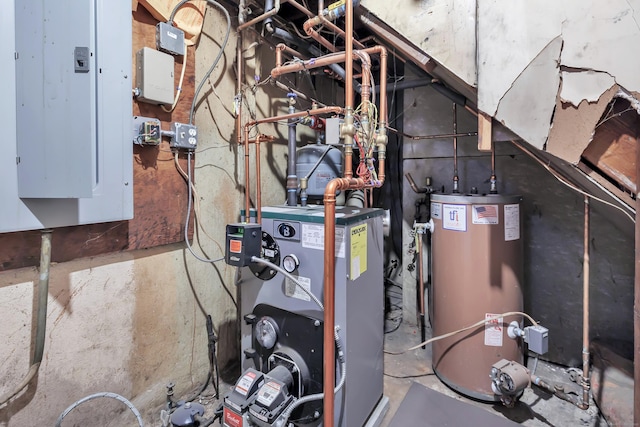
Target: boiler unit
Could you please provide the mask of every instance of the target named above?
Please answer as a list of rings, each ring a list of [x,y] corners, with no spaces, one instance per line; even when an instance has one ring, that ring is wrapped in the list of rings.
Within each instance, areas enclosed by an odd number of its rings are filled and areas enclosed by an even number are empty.
[[[487,401],[499,400],[492,390],[489,374],[493,365],[503,359],[522,363],[523,355],[520,341],[507,337],[508,324],[516,319],[522,327],[521,317],[495,318],[499,314],[516,311],[521,312],[523,307],[522,283],[523,265],[523,249],[521,231],[520,196],[488,195],[433,194],[431,200],[431,214],[434,225],[432,240],[433,320],[433,332],[435,336],[451,332],[485,319],[496,319],[476,328],[433,343],[433,370],[441,380],[455,390],[470,397]]]
[[[225,399],[223,421],[227,426],[279,426],[287,422],[300,426],[316,426],[322,424],[323,399],[309,397],[323,392],[323,311],[308,293],[323,301],[324,253],[324,206],[293,207],[282,206],[262,208],[262,257],[291,274],[298,284],[274,268],[257,263],[241,268],[238,284],[240,293],[242,367],[244,371],[234,388]],[[346,366],[345,384],[335,395],[335,425],[345,427],[378,425],[388,406],[388,399],[383,396],[383,340],[384,318],[383,253],[383,210],[338,207],[336,211],[335,312],[335,324],[339,329],[336,350],[336,383],[341,383],[342,367]]]

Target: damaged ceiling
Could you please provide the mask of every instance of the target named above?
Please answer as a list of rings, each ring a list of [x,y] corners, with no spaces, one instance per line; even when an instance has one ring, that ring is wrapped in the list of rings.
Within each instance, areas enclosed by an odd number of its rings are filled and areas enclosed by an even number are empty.
[[[632,99],[631,108],[637,117],[640,86],[640,57],[637,53],[640,45],[640,0],[615,0],[604,2],[593,0],[540,0],[535,2],[520,0],[506,2],[494,0],[460,2],[453,0],[399,0],[396,8],[389,8],[385,0],[361,0],[365,8],[398,31],[408,40],[475,90],[478,99],[472,99],[479,111],[489,115],[536,148],[546,151],[573,165],[578,165],[584,158],[583,154],[594,138],[596,128],[617,98]],[[618,152],[621,141],[637,138],[637,120],[624,120],[625,129],[616,124],[621,135],[613,136],[607,131],[609,148],[590,149],[589,154]],[[635,169],[635,145],[626,144],[626,170]],[[617,180],[618,186],[628,192],[631,184]],[[595,167],[602,162],[592,158],[590,164]],[[619,177],[629,175],[616,170],[613,175]],[[609,180],[611,171],[600,170]],[[606,122],[605,127],[615,124]]]

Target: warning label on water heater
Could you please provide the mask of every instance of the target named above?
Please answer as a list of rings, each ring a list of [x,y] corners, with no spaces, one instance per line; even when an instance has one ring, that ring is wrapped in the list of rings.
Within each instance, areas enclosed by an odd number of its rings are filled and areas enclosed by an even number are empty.
[[[467,231],[466,216],[466,205],[456,205],[442,204],[442,212],[443,228],[445,229],[459,231]]]
[[[485,325],[484,344],[487,346],[491,346],[502,347],[503,343],[503,317],[495,317],[499,314],[486,313],[485,318],[486,322]]]
[[[512,204],[510,205],[505,205],[504,208],[505,239],[505,241],[511,241],[520,239],[520,215],[519,204]]]

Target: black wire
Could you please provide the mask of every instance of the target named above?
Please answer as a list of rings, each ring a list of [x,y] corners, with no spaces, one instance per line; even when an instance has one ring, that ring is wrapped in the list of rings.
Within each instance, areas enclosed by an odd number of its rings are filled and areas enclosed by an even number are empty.
[[[392,378],[401,379],[406,379],[423,377],[428,376],[435,375],[435,373],[433,372],[424,373],[420,374],[416,374],[401,376],[392,375],[385,372],[384,375]]]

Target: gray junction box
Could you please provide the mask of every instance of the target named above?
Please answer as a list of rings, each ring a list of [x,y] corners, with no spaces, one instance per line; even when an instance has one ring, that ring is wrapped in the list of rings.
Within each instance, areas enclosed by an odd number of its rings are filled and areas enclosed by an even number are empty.
[[[383,394],[384,287],[383,278],[383,211],[378,209],[359,209],[348,207],[336,207],[335,324],[339,326],[346,359],[346,386],[335,396],[335,425],[345,427],[371,425],[372,418],[382,416],[386,407],[382,409],[387,399]],[[322,311],[306,294],[280,273],[265,281],[258,278],[249,267],[241,268],[241,277],[238,283],[241,297],[241,315],[244,319],[241,326],[242,370],[254,367],[260,357],[265,366],[270,355],[280,350],[294,354],[294,360],[300,357],[313,378],[304,395],[309,394],[309,387],[317,387],[312,393],[322,390],[322,364]],[[297,262],[292,274],[318,298],[323,302],[324,252],[324,206],[295,207],[281,206],[262,208],[262,223],[263,239],[267,233],[272,248],[274,240],[284,269],[287,256],[294,255]],[[262,348],[253,333],[265,316],[279,324],[274,329],[279,334],[272,349]],[[299,321],[301,325],[300,330],[292,325]],[[338,380],[340,369],[337,363],[336,374]]]

